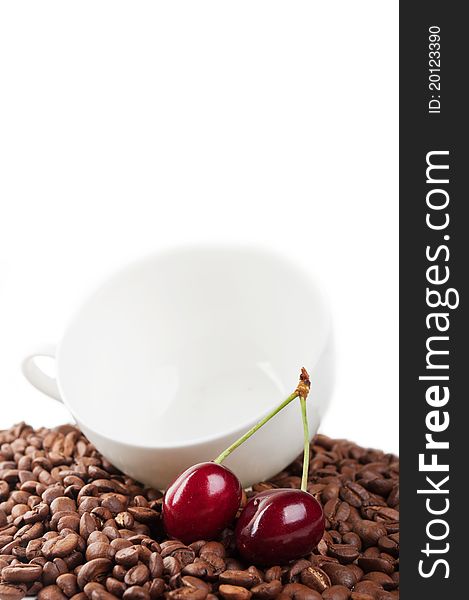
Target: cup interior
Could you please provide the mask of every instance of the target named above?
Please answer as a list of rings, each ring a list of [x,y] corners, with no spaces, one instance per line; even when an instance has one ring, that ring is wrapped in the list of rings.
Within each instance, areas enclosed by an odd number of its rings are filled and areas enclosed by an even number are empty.
[[[121,271],[100,288],[83,306],[68,328],[58,350],[59,385],[66,403],[77,419],[95,431],[112,439],[137,445],[158,447],[185,444],[223,434],[253,422],[292,391],[301,366],[313,368],[323,349],[329,333],[329,317],[323,299],[309,277],[289,262],[263,251],[246,249],[194,247],[172,251],[148,258]]]

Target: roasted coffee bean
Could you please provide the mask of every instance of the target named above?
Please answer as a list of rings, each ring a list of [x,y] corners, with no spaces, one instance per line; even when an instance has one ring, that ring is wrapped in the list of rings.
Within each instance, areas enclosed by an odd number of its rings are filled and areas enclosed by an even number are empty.
[[[92,560],[96,558],[103,558],[112,559],[116,553],[115,549],[108,543],[98,542],[93,543],[89,544],[86,550],[86,560]]]
[[[361,554],[365,557],[372,558],[378,558],[380,555],[380,549],[376,546],[371,546],[373,547],[369,547]]]
[[[83,562],[83,554],[80,552],[75,551],[70,554],[63,559],[66,564],[68,569],[72,570],[78,566]]]
[[[105,523],[113,519],[113,514],[110,510],[106,508],[101,504],[101,506],[94,508],[91,512],[91,513],[94,517],[98,518],[101,523]],[[115,520],[111,523],[114,525],[116,524]]]
[[[131,529],[134,525],[135,520],[131,513],[127,511],[124,511],[120,512],[116,515],[115,520],[117,524],[120,528],[127,529]]]
[[[88,546],[92,544],[97,543],[110,544],[109,538],[104,534],[100,531],[96,530],[96,531],[91,532],[86,541]],[[117,550],[113,544],[113,546],[116,550],[117,552]]]
[[[117,516],[120,513],[124,513],[126,510],[128,504],[128,500],[126,496],[121,494],[113,493],[107,493],[103,498],[101,502],[101,508],[107,508],[110,512],[110,513]]]
[[[311,565],[310,561],[304,559],[300,559],[293,562],[286,573],[283,580],[287,583],[291,583],[298,582],[300,578],[301,571]]]
[[[329,534],[326,530],[323,535],[323,537],[318,544],[317,548],[317,552],[321,555],[326,555],[327,553],[328,544],[333,543],[331,538],[328,539],[326,536],[330,535]],[[331,526],[330,522],[326,519],[325,523],[327,528]]]
[[[167,576],[171,577],[177,574],[182,570],[182,566],[177,558],[170,556],[163,558],[163,564],[164,572]]]
[[[219,581],[223,584],[227,584],[249,588],[259,583],[258,578],[253,574],[248,571],[244,571],[240,570],[238,571],[232,570],[230,571],[228,570],[223,572],[219,576]]]
[[[375,478],[367,481],[363,484],[366,489],[371,492],[379,495],[385,497],[390,493],[394,486],[394,482],[392,479],[388,479],[380,477]]]
[[[102,531],[102,533],[106,535],[111,541],[120,537],[120,535],[119,531],[117,527],[111,526],[105,526]]]
[[[182,566],[183,567],[193,562],[195,557],[195,554],[193,550],[189,548],[183,548],[177,550],[173,552],[172,556],[178,559]]]
[[[342,540],[342,537],[338,530],[332,529],[330,529],[327,533],[329,537],[329,544],[341,544]]]
[[[370,595],[374,598],[376,597],[377,593],[383,589],[381,585],[375,582],[371,581],[361,581],[356,584],[354,589],[357,593],[361,593]]]
[[[378,521],[399,521],[399,512],[393,508],[386,506],[377,506],[374,517]]]
[[[379,539],[387,534],[386,528],[380,523],[374,521],[366,520],[358,520],[354,522],[353,531],[358,534],[362,541],[364,547],[367,547],[376,545]]]
[[[98,524],[96,519],[88,512],[84,512],[81,516],[80,520],[79,529],[79,533],[81,537],[87,540],[91,533],[98,529]]]
[[[66,573],[59,576],[56,581],[56,584],[67,597],[70,597],[80,592],[77,581],[77,575],[70,573]]]
[[[180,578],[180,582],[183,586],[206,590],[208,594],[211,590],[211,586],[204,581],[198,578],[191,576],[184,576]]]
[[[323,592],[322,596],[323,600],[349,600],[351,592],[347,587],[340,585],[334,585],[329,588]]]
[[[220,543],[215,541],[210,541],[212,542],[207,542],[202,545],[199,551],[199,555],[203,558],[204,554],[214,554],[218,556],[223,559],[225,558],[226,554],[226,550],[224,546]]]
[[[206,541],[204,540],[200,540],[190,543],[188,547],[189,547],[194,551],[196,555],[199,555],[199,553],[201,549],[206,543]]]
[[[251,591],[253,595],[261,600],[272,600],[278,596],[282,589],[282,583],[278,580],[275,579],[269,582],[264,582],[257,585],[251,588]]]
[[[115,565],[112,570],[112,576],[120,581],[124,581],[125,575],[127,571],[126,570],[122,565]]]
[[[348,569],[354,573],[357,580],[357,582],[361,580],[364,574],[364,571],[355,563],[353,563],[348,565]]]
[[[136,520],[143,523],[152,523],[158,520],[159,516],[157,512],[149,508],[141,507],[129,507],[128,511],[132,516]]]
[[[252,565],[248,567],[247,571],[253,575],[255,577],[256,581],[256,585],[260,583],[264,580],[264,575],[262,571],[255,566],[253,565]],[[238,570],[240,569],[235,569]]]
[[[122,582],[113,577],[107,577],[105,584],[107,591],[116,596],[120,598],[128,587]]]
[[[322,567],[329,577],[333,585],[341,585],[350,589],[352,589],[358,580],[354,572],[346,566],[335,563],[325,563]]]
[[[97,592],[105,590],[105,589],[104,585],[98,582],[94,581],[90,582],[88,582],[84,587],[84,592],[85,592],[87,596],[91,598],[91,596],[93,592]]]
[[[43,587],[38,594],[38,600],[68,600],[67,596],[65,595],[57,585],[48,585],[50,586]]]
[[[29,506],[26,504],[16,504],[12,509],[10,514],[13,519],[18,519],[16,518],[20,517],[29,511]]]
[[[328,554],[333,557],[337,559],[341,564],[348,564],[354,562],[358,557],[360,553],[354,545],[348,544],[332,544],[328,546]]]
[[[139,559],[139,555],[138,550],[136,546],[132,546],[128,548],[124,548],[116,552],[115,557],[115,562],[122,565],[127,568],[133,567],[137,564]]]
[[[275,566],[270,568],[265,571],[265,581],[269,582],[275,580],[280,580],[282,576],[282,570],[280,566]]]
[[[251,592],[247,589],[243,587],[228,584],[220,585],[219,590],[220,595],[226,600],[249,600],[252,596]]]
[[[327,483],[321,493],[321,499],[323,504],[326,504],[329,500],[333,499],[338,498],[340,490],[340,485],[336,483]]]
[[[42,569],[40,565],[22,564],[21,563],[13,566],[4,567],[1,572],[2,580],[8,583],[30,583],[40,578],[42,574]]]
[[[82,566],[78,574],[78,578],[77,579],[79,587],[83,590],[86,584],[90,582],[103,581],[106,575],[112,569],[112,564],[110,560],[103,558],[97,558],[86,563]]]
[[[146,589],[140,586],[132,586],[126,590],[122,596],[123,600],[150,600],[150,592]]]
[[[156,552],[151,552],[148,563],[148,567],[152,578],[161,578],[164,569],[163,560],[160,554]]]
[[[225,562],[219,555],[212,552],[205,552],[201,558],[207,562],[213,567],[215,575],[218,575],[225,570]]]
[[[144,564],[148,564],[150,557],[152,553],[147,547],[143,545],[138,545],[137,548],[138,553],[140,561],[146,563]]]
[[[148,507],[148,502],[144,495],[140,494],[136,494],[134,498],[134,505],[138,507]]]
[[[157,578],[152,580],[150,584],[149,589],[151,600],[155,600],[161,596],[163,595],[165,588],[165,583],[163,579],[161,578]]]
[[[372,557],[363,556],[358,559],[358,564],[365,572],[376,571],[380,571],[388,575],[392,574],[394,570],[394,566],[392,562],[380,556]]]
[[[65,562],[60,558],[56,558],[52,561],[47,561],[43,567],[42,578],[44,585],[51,585],[55,583],[57,578],[62,574],[67,572],[68,568]]]
[[[28,586],[27,591],[27,595],[29,596],[33,596],[38,594],[43,587],[44,587],[41,581],[36,581],[29,585]]]
[[[115,600],[115,596],[103,588],[96,588],[91,591],[90,599],[93,600]]]
[[[52,515],[58,512],[75,512],[77,508],[74,500],[64,496],[58,497],[53,500],[50,505],[50,510]]]
[[[301,575],[301,583],[321,593],[329,587],[331,586],[331,581],[327,573],[318,567],[310,566],[302,570]]]
[[[173,555],[173,553],[177,550],[186,548],[186,545],[184,543],[177,540],[169,540],[161,543],[161,554],[162,558]]]
[[[69,513],[64,515],[58,520],[57,525],[57,531],[60,533],[66,529],[77,532],[79,531],[80,518],[78,513]]]
[[[20,600],[25,597],[26,593],[26,587],[19,586],[0,582],[0,598],[3,600]]]
[[[100,505],[100,501],[98,497],[82,495],[87,486],[83,486],[85,487],[80,490],[77,501],[78,503],[78,512],[80,516],[86,512],[91,513],[91,511],[98,507]]]
[[[380,585],[387,590],[392,590],[396,588],[398,584],[393,578],[386,574],[382,572],[377,571],[373,571],[368,573],[363,576],[363,581],[372,581]]]
[[[7,561],[4,557],[0,558],[0,571],[4,568],[8,566],[12,561]],[[13,555],[12,554],[11,559],[13,559]]]
[[[392,536],[384,536],[378,539],[378,546],[381,551],[390,554],[395,557],[398,557],[399,553],[399,542],[395,540]]]
[[[376,593],[375,600],[399,600],[399,595],[395,595],[395,594],[396,593],[383,590]]]
[[[21,543],[25,543],[31,540],[36,539],[42,536],[44,531],[44,525],[41,523],[34,523],[32,524],[26,524],[21,528],[14,534],[13,539],[19,538],[21,541]]]
[[[213,578],[214,574],[214,568],[208,563],[202,559],[196,559],[192,564],[186,565],[182,571],[183,575],[189,575],[203,579],[209,579]]]
[[[138,564],[130,568],[126,574],[124,579],[125,583],[129,586],[141,586],[148,581],[150,574],[148,567],[144,563],[140,562]]]
[[[399,484],[395,484],[387,499],[388,506],[395,508],[399,505]]]
[[[326,518],[332,526],[336,526],[340,522],[345,521],[349,518],[350,514],[350,504],[346,502],[342,502],[339,498],[333,497],[325,504],[324,509],[324,514]]]
[[[361,507],[363,503],[369,500],[370,496],[368,491],[364,487],[357,483],[352,481],[347,481],[340,491],[340,497],[345,501],[351,506],[357,508]]]
[[[9,495],[10,491],[10,490],[9,486],[7,482],[3,480],[0,480],[0,500],[2,501],[7,499]]]
[[[388,534],[388,535],[397,534],[399,533],[399,522],[397,521],[392,522],[390,521],[381,521],[381,522],[384,526],[385,527]]]
[[[187,587],[180,587],[175,589],[168,593],[166,597],[170,600],[203,600],[207,597],[208,593],[206,589]]]
[[[361,551],[362,547],[362,542],[360,536],[355,533],[351,531],[346,533],[342,536],[342,541],[344,544],[348,544],[353,546],[359,551]]]
[[[109,542],[109,540],[106,536],[106,543],[110,543],[111,547],[113,547],[116,552],[124,548],[128,548],[132,546],[132,544],[129,540],[121,538],[116,538],[116,539]],[[90,542],[91,535],[88,541],[89,544]],[[102,533],[100,532],[95,532],[98,533]]]
[[[69,534],[63,537],[59,536],[47,541],[42,547],[42,553],[47,559],[62,558],[68,555],[74,551],[78,544],[78,536],[75,534]]]

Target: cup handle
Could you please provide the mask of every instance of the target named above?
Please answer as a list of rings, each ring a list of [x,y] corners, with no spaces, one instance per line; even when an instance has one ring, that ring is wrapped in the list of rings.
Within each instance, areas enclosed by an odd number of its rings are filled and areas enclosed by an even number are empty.
[[[27,380],[38,390],[52,398],[62,403],[63,401],[60,394],[56,379],[43,372],[38,366],[35,361],[35,357],[49,357],[55,360],[56,356],[56,348],[54,344],[45,343],[38,346],[31,351],[24,359],[22,363],[22,371]]]

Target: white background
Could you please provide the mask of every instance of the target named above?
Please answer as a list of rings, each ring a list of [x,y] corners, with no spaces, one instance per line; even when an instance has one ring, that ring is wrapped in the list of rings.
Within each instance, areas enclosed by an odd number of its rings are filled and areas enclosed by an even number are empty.
[[[135,257],[167,246],[186,242],[219,240],[257,243],[294,257],[319,277],[330,298],[337,343],[337,378],[332,408],[322,426],[324,432],[390,451],[398,451],[398,388],[397,1],[278,1],[62,2],[12,2],[0,4],[0,192],[0,429],[22,419],[37,425],[53,425],[70,419],[65,409],[32,389],[19,372],[20,357],[37,341],[58,340],[69,316],[85,293],[106,274]]]

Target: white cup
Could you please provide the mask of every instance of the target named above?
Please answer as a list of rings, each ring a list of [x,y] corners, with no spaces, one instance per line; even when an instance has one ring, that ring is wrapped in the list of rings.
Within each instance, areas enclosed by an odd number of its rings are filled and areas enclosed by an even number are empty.
[[[41,345],[23,361],[23,372],[32,385],[67,406],[78,425],[98,450],[119,469],[145,484],[164,489],[182,470],[195,463],[213,459],[296,388],[300,367],[308,368],[312,381],[308,405],[311,437],[316,431],[330,398],[332,379],[332,344],[329,312],[320,293],[308,275],[284,259],[257,249],[220,246],[178,248],[146,258],[129,266],[110,278],[84,303],[67,328],[59,346]],[[268,478],[284,468],[302,450],[303,438],[300,408],[295,400],[229,457],[226,462],[245,486]],[[37,356],[49,356],[56,360],[57,379],[50,377],[34,362]]]

